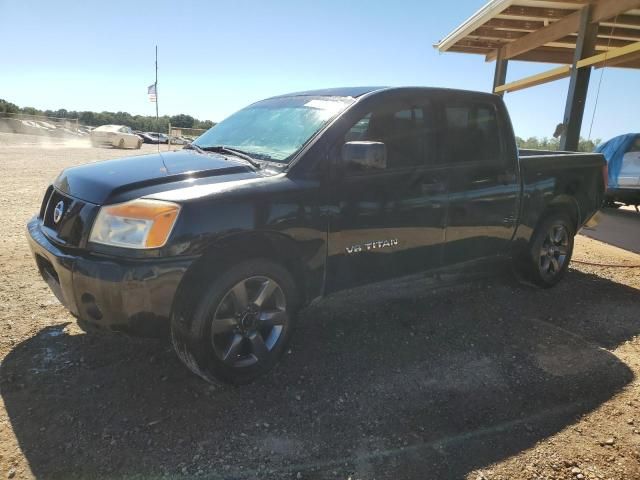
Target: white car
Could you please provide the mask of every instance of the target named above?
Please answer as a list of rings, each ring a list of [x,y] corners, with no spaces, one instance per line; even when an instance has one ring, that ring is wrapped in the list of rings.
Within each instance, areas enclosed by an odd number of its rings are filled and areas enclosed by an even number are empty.
[[[133,148],[140,149],[143,142],[141,138],[133,133],[130,127],[119,125],[103,125],[92,130],[90,134],[91,142],[93,146],[111,146],[119,148]]]

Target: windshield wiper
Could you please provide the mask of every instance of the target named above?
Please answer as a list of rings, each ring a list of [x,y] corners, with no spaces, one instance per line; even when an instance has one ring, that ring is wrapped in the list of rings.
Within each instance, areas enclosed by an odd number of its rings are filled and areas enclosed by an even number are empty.
[[[195,150],[199,153],[206,153],[202,148],[197,145],[193,143],[188,143],[183,146],[183,149],[191,149]]]
[[[217,146],[211,146],[201,147],[193,143],[189,143],[184,146],[185,149],[193,149],[201,153],[213,152],[216,153],[226,153],[242,159],[246,161],[256,168],[260,169],[262,165],[249,155],[242,151],[224,146],[221,145]]]
[[[215,146],[198,147],[202,150],[209,152],[222,153],[226,153],[242,159],[246,161],[256,168],[260,169],[263,166],[247,153],[241,150],[224,146],[225,145],[217,145]]]

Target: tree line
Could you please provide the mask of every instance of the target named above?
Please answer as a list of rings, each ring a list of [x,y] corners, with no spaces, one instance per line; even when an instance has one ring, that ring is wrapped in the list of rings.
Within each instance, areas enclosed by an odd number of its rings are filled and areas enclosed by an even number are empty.
[[[536,137],[530,137],[526,139],[516,136],[516,141],[519,148],[524,149],[556,150],[559,150],[559,146],[560,140],[557,138],[550,138],[544,137],[540,138]],[[597,145],[601,143],[602,139],[596,139],[592,140],[581,138],[579,139],[578,152],[592,152]]]
[[[126,125],[134,130],[147,131],[157,131],[166,132],[170,123],[172,127],[207,129],[216,124],[210,120],[200,120],[185,114],[171,116],[163,115],[157,121],[155,116],[133,115],[127,112],[115,112],[69,111],[65,109],[53,110],[41,110],[31,107],[21,107],[0,98],[0,114],[7,113],[35,115],[56,118],[78,119],[79,125],[98,126],[108,124]]]

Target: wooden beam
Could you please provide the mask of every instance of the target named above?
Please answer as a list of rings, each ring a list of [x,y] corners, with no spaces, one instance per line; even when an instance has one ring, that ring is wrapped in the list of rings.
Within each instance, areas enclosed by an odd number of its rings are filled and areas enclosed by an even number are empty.
[[[584,5],[588,3],[593,0],[558,0],[561,1],[563,3],[580,5]],[[542,2],[546,2],[549,0],[532,0],[535,1]]]
[[[527,77],[522,79],[499,86],[494,89],[494,93],[507,92],[512,92],[553,81],[559,79],[567,77],[571,74],[571,65],[563,65],[563,66],[555,68],[545,72]]]
[[[579,27],[582,9],[563,17],[551,24],[535,30],[529,34],[502,47],[500,57],[504,59],[509,59],[525,52],[555,41],[568,35],[576,33]],[[597,23],[600,21],[609,19],[625,12],[636,8],[640,8],[640,0],[601,0],[597,3],[592,4],[590,23]],[[495,60],[499,54],[496,51],[495,56],[491,53],[488,57],[488,60]],[[519,20],[513,20],[514,23]]]
[[[636,42],[626,46],[610,50],[607,52],[592,56],[579,60],[576,64],[578,68],[582,68],[590,66],[600,66],[604,64],[608,64],[610,61],[614,61],[622,57],[633,55],[637,52],[640,52],[640,42]]]
[[[640,29],[604,26],[600,26],[598,30],[599,39],[598,40],[598,45],[606,46],[609,38],[613,41],[618,41],[622,40],[631,41],[640,40]],[[529,33],[518,30],[511,30],[497,29],[483,26],[470,33],[468,38],[500,40],[517,40],[527,35]],[[558,41],[563,42],[573,36],[572,41],[575,45],[577,34],[573,33]],[[624,46],[622,45],[611,45],[614,46]]]
[[[478,40],[466,38],[456,42],[455,46],[464,48],[465,47],[470,47],[474,48],[474,47],[494,49],[500,48],[505,43],[501,41],[491,40],[484,40],[482,39]]]
[[[640,16],[636,15],[618,15],[614,23],[613,19],[601,21],[600,24],[616,25],[616,27],[640,27]]]
[[[477,54],[481,54],[485,55],[489,54],[493,50],[489,48],[481,48],[477,47],[473,48],[467,47],[460,47],[453,45],[446,51],[451,52],[458,53]]]
[[[510,59],[522,53],[529,51],[575,32],[578,30],[581,14],[581,9],[556,22],[533,32],[525,36],[502,47],[500,54],[501,58],[506,59]]]
[[[630,68],[640,68],[640,51],[611,59],[607,59],[606,64],[604,61],[603,63],[594,65],[595,68],[611,67]]]
[[[513,58],[512,60],[561,64],[571,64],[573,61],[573,49],[549,47],[542,47],[535,50],[530,51]]]
[[[630,42],[626,40],[603,38],[596,38],[596,47],[604,47],[599,50],[606,50],[606,47],[613,48],[622,47],[628,45]],[[557,40],[553,42],[550,42],[549,46],[561,46],[552,44],[563,44],[562,46],[569,46],[569,48],[575,48],[577,41],[577,36],[570,35]]]
[[[539,7],[517,6],[511,6],[502,11],[500,16],[519,17],[530,19],[551,19],[556,20],[566,16],[574,11],[573,9],[543,8]]]
[[[529,21],[506,19],[494,18],[487,21],[483,26],[487,27],[510,30],[519,31],[532,32],[544,27],[545,25],[544,21]]]
[[[616,24],[616,27],[604,26],[601,25],[598,30],[598,34],[600,38],[611,38],[629,40],[640,40],[640,29],[627,28],[621,27]]]
[[[601,0],[598,2],[593,4],[591,19],[591,23],[598,23],[604,20],[607,20],[630,10],[640,8],[640,0]]]
[[[488,39],[511,40],[515,40],[523,36],[527,35],[528,32],[499,30],[491,28],[485,27],[480,27],[471,33],[468,37],[475,37]]]

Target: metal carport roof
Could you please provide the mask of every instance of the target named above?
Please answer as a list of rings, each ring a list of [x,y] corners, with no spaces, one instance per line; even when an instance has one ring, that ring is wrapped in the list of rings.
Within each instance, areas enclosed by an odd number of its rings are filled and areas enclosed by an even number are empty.
[[[580,0],[549,1],[545,0],[492,0],[434,46],[441,52],[459,52],[485,55],[487,61],[496,60],[501,49],[504,59],[571,64],[578,37],[580,11],[589,3],[594,4],[590,22],[599,24],[595,45],[596,52],[601,53],[640,42],[640,1],[610,0],[595,2]],[[634,57],[626,57],[614,66],[640,68],[640,54]]]
[[[571,77],[565,110],[561,148],[571,150],[577,147],[591,69],[607,66],[640,69],[640,0],[490,0],[487,4],[433,46],[441,52],[457,52],[483,55],[487,61],[496,61],[493,92],[500,95],[566,77]],[[510,60],[563,64],[557,68],[505,84],[507,65]]]

